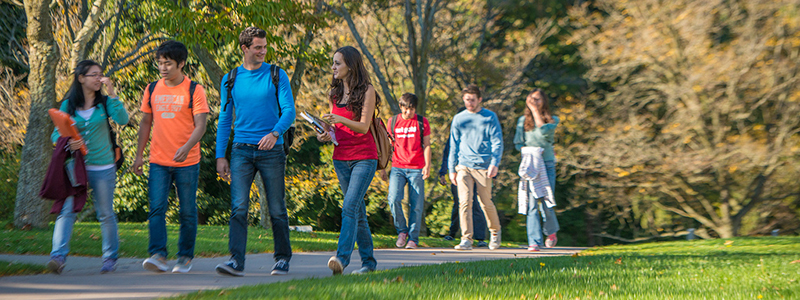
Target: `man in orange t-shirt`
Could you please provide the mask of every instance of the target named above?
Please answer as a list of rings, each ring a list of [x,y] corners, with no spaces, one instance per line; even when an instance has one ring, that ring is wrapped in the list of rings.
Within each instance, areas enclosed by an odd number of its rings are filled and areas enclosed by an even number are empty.
[[[201,158],[199,141],[205,132],[207,117],[209,110],[204,89],[184,75],[182,70],[188,56],[188,51],[182,43],[175,41],[166,41],[157,50],[157,64],[162,78],[146,87],[140,109],[144,114],[140,124],[137,150],[133,167],[136,174],[142,175],[143,151],[149,139],[152,127],[152,138],[150,150],[150,169],[148,181],[150,204],[150,211],[148,216],[150,237],[148,252],[152,255],[142,263],[146,270],[157,272],[167,272],[167,237],[165,215],[168,208],[168,194],[174,182],[179,202],[180,230],[178,260],[171,272],[176,273],[186,273],[191,269],[197,230],[197,216],[196,193],[198,185],[200,158]]]

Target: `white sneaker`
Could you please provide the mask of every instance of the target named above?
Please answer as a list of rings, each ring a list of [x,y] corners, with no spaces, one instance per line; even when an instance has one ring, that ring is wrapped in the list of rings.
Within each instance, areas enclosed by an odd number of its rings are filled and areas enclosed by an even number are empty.
[[[336,256],[332,256],[329,260],[328,263],[328,267],[332,270],[333,274],[333,275],[337,275],[342,274],[344,268],[342,263]]]
[[[472,245],[472,241],[468,240],[462,239],[460,244],[457,245],[453,248],[456,250],[471,250],[473,249]]]
[[[499,248],[501,243],[501,232],[499,229],[498,231],[491,234],[491,238],[489,244],[489,250],[495,250]]]

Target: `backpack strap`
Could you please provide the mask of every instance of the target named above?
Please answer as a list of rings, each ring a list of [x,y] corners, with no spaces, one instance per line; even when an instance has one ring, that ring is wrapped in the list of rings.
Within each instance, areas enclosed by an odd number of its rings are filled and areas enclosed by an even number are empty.
[[[424,126],[423,117],[417,114],[418,128],[419,129],[418,133],[420,137],[421,145],[421,149],[425,150],[424,149]]]
[[[190,98],[189,100],[189,104],[188,108],[191,109],[193,109],[193,96],[198,83],[194,81],[191,81],[190,83],[189,94]]]
[[[156,84],[159,82],[157,81],[159,80],[149,83],[147,88],[148,92],[148,105],[151,109],[151,114],[153,110],[152,107],[152,95],[156,86]]]
[[[278,107],[279,117],[282,116],[282,111],[279,100],[279,92],[280,72],[281,68],[275,64],[272,64],[270,68],[272,82],[275,88],[275,92],[277,107]]]
[[[225,81],[225,85],[227,92],[227,98],[228,100],[222,110],[226,112],[228,104],[233,103],[232,91],[235,81],[236,76],[237,74],[238,66],[234,68],[228,73],[228,78],[226,82]]]
[[[396,138],[395,128],[396,124],[397,116],[399,115],[393,115],[390,122],[390,135],[394,138]]]

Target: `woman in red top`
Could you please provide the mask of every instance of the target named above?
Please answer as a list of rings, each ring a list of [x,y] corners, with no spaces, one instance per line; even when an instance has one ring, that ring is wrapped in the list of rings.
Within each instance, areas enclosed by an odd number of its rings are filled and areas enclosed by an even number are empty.
[[[334,133],[338,143],[333,152],[333,163],[344,197],[342,208],[342,225],[336,255],[329,259],[328,266],[334,274],[340,274],[350,261],[350,257],[354,249],[354,244],[358,243],[362,263],[362,267],[352,273],[359,274],[374,271],[377,263],[373,255],[373,243],[367,219],[364,197],[377,169],[377,148],[369,130],[374,112],[380,100],[370,82],[368,74],[359,51],[350,45],[338,49],[334,54],[332,68],[333,76],[328,97],[332,112],[322,117],[335,127]],[[330,141],[331,137],[326,133],[316,134],[319,141]]]

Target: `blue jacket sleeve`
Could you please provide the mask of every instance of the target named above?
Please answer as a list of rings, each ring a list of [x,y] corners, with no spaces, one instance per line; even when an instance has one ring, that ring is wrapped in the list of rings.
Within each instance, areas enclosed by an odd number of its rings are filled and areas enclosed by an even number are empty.
[[[460,133],[456,123],[457,121],[455,117],[451,125],[451,131],[449,141],[448,166],[448,173],[456,173],[455,168],[458,164],[457,154],[458,150],[458,145],[460,141]]]
[[[490,135],[492,154],[491,158],[490,165],[498,167],[501,161],[501,157],[504,149],[502,133],[501,124],[500,126],[499,120],[496,114],[492,117],[492,121],[490,131]]]
[[[216,148],[216,158],[224,158],[226,153],[229,138],[231,132],[232,118],[234,107],[232,103],[226,107],[227,101],[228,103],[226,82],[228,77],[227,73],[222,79],[219,91],[220,97],[220,112],[217,125]]]
[[[525,116],[523,115],[518,119],[516,127],[516,130],[513,142],[515,146],[515,148],[519,151],[523,146],[524,148],[524,133],[525,135],[524,128]]]
[[[281,116],[272,131],[277,131],[282,134],[294,123],[296,116],[296,112],[294,100],[291,88],[290,80],[284,70],[280,69],[278,93],[279,98],[278,102],[281,109]]]

